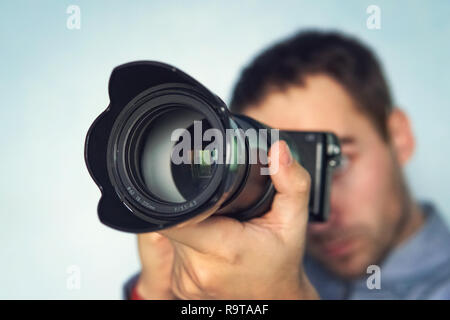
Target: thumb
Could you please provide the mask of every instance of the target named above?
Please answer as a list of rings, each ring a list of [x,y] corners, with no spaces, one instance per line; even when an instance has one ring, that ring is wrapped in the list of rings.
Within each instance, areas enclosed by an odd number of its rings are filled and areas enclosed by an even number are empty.
[[[271,210],[263,216],[264,222],[281,227],[283,229],[298,233],[299,228],[306,227],[308,216],[308,208],[310,189],[310,175],[299,163],[294,160],[287,144],[285,141],[280,140],[273,144],[269,152],[271,179],[277,192],[275,195]]]

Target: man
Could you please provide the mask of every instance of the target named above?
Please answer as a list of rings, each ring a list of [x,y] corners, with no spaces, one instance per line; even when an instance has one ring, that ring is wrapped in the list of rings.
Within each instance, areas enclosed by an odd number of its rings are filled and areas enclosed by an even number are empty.
[[[402,169],[414,153],[414,138],[407,115],[394,106],[380,66],[372,52],[356,40],[335,33],[317,32],[303,32],[281,42],[262,53],[244,70],[235,88],[231,104],[231,111],[245,114],[274,128],[293,130],[331,131],[339,136],[346,162],[333,178],[330,219],[325,223],[307,224],[309,189],[309,174],[292,157],[285,143],[280,142],[278,151],[271,150],[270,156],[280,158],[280,169],[271,177],[277,191],[271,210],[263,216],[243,223],[232,219],[213,216],[195,225],[138,236],[142,272],[130,285],[133,298],[164,299],[317,299],[450,299],[450,233],[433,206],[417,202],[408,191]],[[375,286],[368,284],[368,270],[374,270],[381,277]]]

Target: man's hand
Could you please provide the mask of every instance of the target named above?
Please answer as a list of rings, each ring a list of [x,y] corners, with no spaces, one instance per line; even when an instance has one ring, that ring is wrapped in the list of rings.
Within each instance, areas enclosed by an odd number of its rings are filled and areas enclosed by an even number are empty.
[[[310,299],[319,298],[302,269],[308,211],[310,177],[306,170],[294,161],[285,142],[278,142],[279,148],[272,148],[270,152],[271,159],[279,159],[279,167],[276,173],[271,175],[272,180],[277,191],[271,210],[262,216],[246,222],[240,222],[231,218],[219,216],[213,216],[197,224],[167,229],[159,232],[171,240],[173,247],[173,263],[171,282],[164,278],[169,275],[163,272],[161,276],[169,283],[173,294],[180,299]],[[145,255],[144,248],[140,250]],[[165,271],[169,271],[169,265]],[[154,279],[158,279],[158,274]]]

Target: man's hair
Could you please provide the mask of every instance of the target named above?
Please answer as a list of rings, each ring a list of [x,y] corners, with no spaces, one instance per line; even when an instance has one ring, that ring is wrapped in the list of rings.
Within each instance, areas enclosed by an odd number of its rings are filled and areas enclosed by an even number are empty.
[[[292,85],[304,85],[304,81],[307,76],[317,74],[324,74],[330,76],[343,86],[354,99],[358,108],[371,120],[377,130],[384,139],[388,141],[387,118],[393,107],[391,95],[381,67],[374,54],[371,50],[355,39],[343,35],[336,32],[307,31],[299,33],[276,44],[262,52],[243,70],[239,79],[234,88],[230,108],[232,112],[241,113],[249,106],[259,103],[269,91],[275,89],[281,91]]]

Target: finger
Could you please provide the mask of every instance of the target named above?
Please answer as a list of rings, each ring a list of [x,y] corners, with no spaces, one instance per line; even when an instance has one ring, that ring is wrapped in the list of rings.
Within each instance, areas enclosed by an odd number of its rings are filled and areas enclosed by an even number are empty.
[[[164,236],[156,232],[151,232],[147,233],[142,233],[137,235],[138,239],[139,242],[151,244],[157,244],[162,242],[167,241],[167,238]]]
[[[171,258],[171,256],[173,253],[173,248],[171,243],[168,238],[158,233],[153,232],[151,233],[139,234],[137,238],[138,242],[138,247],[140,258],[143,264],[150,265],[157,265],[159,261],[164,262]]]
[[[243,227],[239,221],[231,218],[218,216],[216,217],[211,217],[203,221],[191,225],[187,225],[179,228],[174,227],[159,231],[162,234],[171,240],[182,244],[202,253],[218,253],[229,245],[232,245],[232,240],[235,240],[239,232],[241,232]]]
[[[146,250],[154,251],[158,251],[166,249],[166,248],[170,247],[170,240],[166,237],[163,235],[156,232],[150,232],[152,233],[148,233],[138,234],[137,237],[138,241],[138,245]]]
[[[307,220],[310,189],[310,175],[299,163],[294,160],[287,144],[285,141],[280,140],[273,145],[269,151],[271,175],[272,182],[277,192],[273,201],[272,208],[263,218],[265,221],[278,226],[291,229],[304,224]]]

